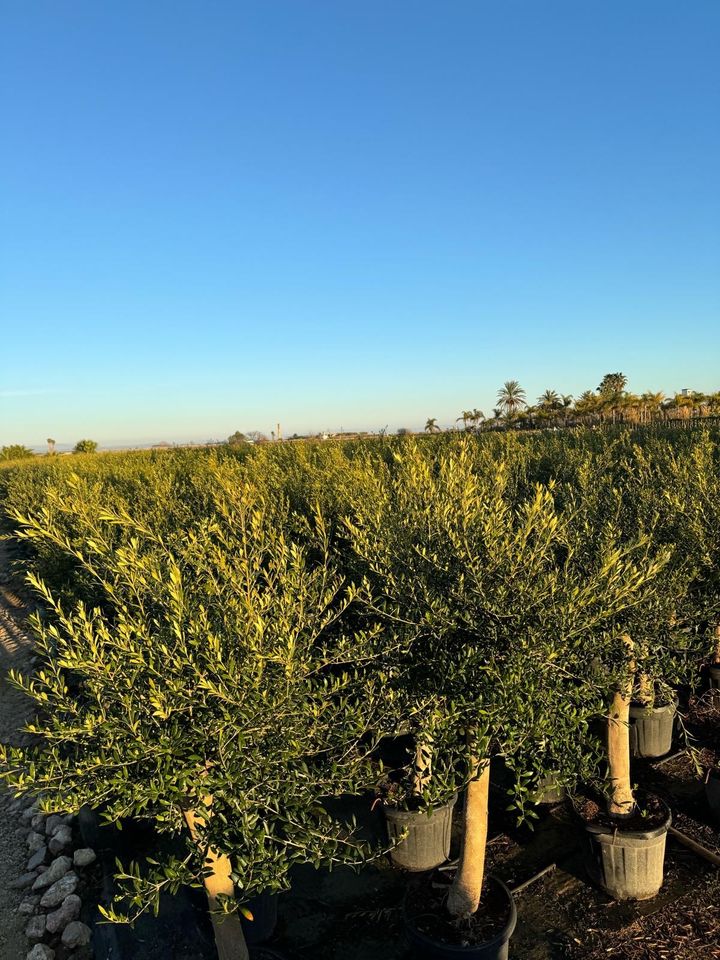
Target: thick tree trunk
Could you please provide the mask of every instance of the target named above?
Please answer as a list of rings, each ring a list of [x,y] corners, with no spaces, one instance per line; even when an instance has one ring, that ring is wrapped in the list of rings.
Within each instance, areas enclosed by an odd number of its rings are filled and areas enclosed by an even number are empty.
[[[429,784],[432,776],[432,758],[433,744],[431,739],[424,741],[419,741],[416,743],[414,764],[413,771],[413,793],[417,796],[421,796]]]
[[[654,702],[654,685],[647,674],[641,673],[638,679],[638,687],[637,700],[646,707],[651,707]]]
[[[249,953],[245,940],[240,920],[236,913],[225,915],[218,913],[219,905],[218,898],[222,895],[235,897],[234,884],[231,877],[231,864],[229,858],[211,848],[205,852],[205,864],[213,871],[204,880],[219,960],[249,960]],[[196,843],[201,842],[197,825],[199,818],[196,811],[190,810],[185,812],[185,819],[191,834]],[[204,797],[204,804],[209,808],[212,802],[212,797]]]
[[[458,868],[449,892],[447,907],[453,917],[468,917],[478,909],[483,884],[488,825],[488,805],[490,778],[490,766],[489,759],[474,762],[476,776],[468,785],[466,792],[465,815]]]
[[[632,639],[626,635],[622,639],[626,645],[629,659],[626,665],[626,676],[614,694],[608,719],[607,734],[608,738],[607,749],[611,786],[610,815],[618,818],[630,816],[634,812],[635,801],[631,786],[630,769],[629,714],[635,670]]]

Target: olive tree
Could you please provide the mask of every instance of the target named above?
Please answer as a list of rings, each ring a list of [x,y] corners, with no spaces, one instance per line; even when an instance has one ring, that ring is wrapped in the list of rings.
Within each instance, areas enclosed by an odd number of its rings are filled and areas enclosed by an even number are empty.
[[[73,453],[79,454],[80,453],[96,453],[98,446],[97,442],[90,439],[82,439],[76,443],[73,449]]]
[[[405,701],[408,717],[425,755],[441,758],[443,771],[455,771],[455,786],[466,788],[465,813],[459,864],[446,906],[454,918],[471,916],[478,908],[483,884],[491,756],[502,756],[518,775],[520,799],[537,769],[536,755],[550,750],[568,779],[583,768],[587,723],[609,688],[605,675],[595,682],[589,666],[589,651],[617,633],[620,615],[644,597],[659,566],[648,557],[644,541],[623,547],[606,536],[581,555],[575,552],[571,531],[574,515],[555,506],[553,485],[537,485],[521,498],[513,497],[506,465],[501,459],[479,471],[470,443],[461,441],[434,457],[409,443],[387,468],[368,472],[366,487],[357,497],[348,529],[355,550],[364,563],[373,591],[372,609],[396,639],[398,698]],[[422,783],[429,801],[434,800],[432,775]]]
[[[157,909],[161,891],[205,881],[211,903],[229,913],[257,891],[285,889],[293,864],[358,863],[378,852],[358,841],[351,824],[325,806],[325,798],[357,790],[365,783],[367,758],[386,725],[383,664],[389,649],[379,644],[377,629],[358,629],[353,611],[362,595],[333,565],[322,516],[307,521],[305,537],[289,536],[287,505],[263,500],[249,484],[219,478],[211,518],[200,517],[170,544],[162,535],[118,509],[85,514],[84,538],[68,539],[49,513],[16,515],[20,536],[59,543],[97,582],[104,600],[96,607],[62,605],[38,578],[30,576],[49,613],[33,620],[43,667],[34,674],[12,678],[37,704],[38,717],[29,728],[40,740],[34,748],[2,748],[3,776],[15,789],[37,791],[48,809],[73,810],[89,803],[110,823],[129,817],[151,818],[157,829],[185,837],[185,855],[154,854],[157,861],[121,870],[124,915],[134,916],[150,905]],[[119,546],[112,532],[119,526],[126,534]],[[107,916],[120,919],[117,906]]]

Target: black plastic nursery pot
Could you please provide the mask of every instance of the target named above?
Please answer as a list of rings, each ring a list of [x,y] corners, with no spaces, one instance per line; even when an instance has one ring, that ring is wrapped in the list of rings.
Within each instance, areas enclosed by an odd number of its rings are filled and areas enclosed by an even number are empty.
[[[705,784],[705,792],[708,805],[715,816],[720,820],[720,771],[716,769],[712,769],[708,772]]]
[[[608,824],[606,818],[585,824],[586,848],[586,868],[591,879],[615,900],[645,900],[655,897],[662,886],[664,874],[664,860],[667,832],[672,820],[670,808],[660,799],[656,798],[664,810],[664,822],[648,829],[634,829],[636,817],[633,821],[633,827],[623,824],[622,819]]]
[[[251,899],[245,904],[253,916],[253,920],[249,920],[241,914],[240,918],[243,931],[248,946],[260,944],[269,939],[274,934],[278,916],[278,894],[264,891]]]
[[[405,905],[405,924],[406,936],[413,950],[412,956],[428,960],[494,960],[507,960],[510,939],[517,923],[517,912],[513,897],[507,886],[497,878],[489,877],[488,884],[492,884],[501,898],[508,916],[501,930],[490,939],[481,943],[470,945],[455,945],[436,940],[418,928],[418,923],[423,917],[410,917],[407,907],[407,898]]]
[[[431,870],[448,860],[450,851],[452,815],[457,798],[455,795],[446,805],[434,807],[430,813],[422,811],[406,811],[387,805],[385,812],[389,842],[399,841],[390,852],[390,857],[394,865],[410,871],[417,872]]]
[[[632,755],[639,758],[654,758],[663,756],[669,752],[672,746],[675,718],[677,710],[677,702],[655,707],[648,707],[641,704],[632,704],[630,708],[630,744]]]

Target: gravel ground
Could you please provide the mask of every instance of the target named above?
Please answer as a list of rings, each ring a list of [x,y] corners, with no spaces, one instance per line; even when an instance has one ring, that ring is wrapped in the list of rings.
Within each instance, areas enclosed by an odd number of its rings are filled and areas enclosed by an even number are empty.
[[[19,745],[24,735],[19,730],[28,720],[29,704],[25,697],[7,682],[6,675],[10,668],[25,669],[32,652],[31,641],[20,625],[25,612],[22,601],[8,587],[6,544],[0,540],[0,741]],[[21,826],[20,810],[12,810],[12,795],[0,786],[0,960],[23,960],[28,949],[28,943],[23,932],[28,920],[16,912],[22,896],[21,892],[12,889],[11,883],[24,873],[28,855],[26,844],[27,830]]]

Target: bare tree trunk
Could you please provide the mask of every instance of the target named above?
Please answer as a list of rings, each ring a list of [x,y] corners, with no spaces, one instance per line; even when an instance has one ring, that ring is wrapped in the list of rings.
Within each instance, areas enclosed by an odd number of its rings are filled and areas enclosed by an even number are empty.
[[[219,904],[218,898],[222,895],[235,897],[234,884],[231,877],[231,866],[229,858],[209,847],[205,854],[205,864],[212,872],[204,880],[219,960],[249,960],[249,953],[245,940],[240,919],[236,913],[226,915],[218,914]],[[197,825],[198,821],[205,822],[196,811],[190,810],[183,814],[194,841],[199,844],[201,840]],[[202,799],[209,809],[213,798],[207,796]]]
[[[429,784],[432,776],[432,762],[433,742],[429,737],[426,741],[418,741],[416,744],[412,781],[413,779],[413,793],[417,796],[421,796]]]
[[[641,704],[647,708],[652,706],[654,702],[654,683],[648,674],[644,672],[640,672],[638,676],[638,686],[637,699]],[[646,644],[644,642],[640,648],[640,655],[639,659],[641,664],[645,661],[647,654]]]
[[[652,706],[654,702],[654,686],[649,676],[644,673],[640,673],[638,680],[638,687],[637,700],[646,707]]]
[[[488,826],[488,807],[490,776],[490,759],[479,760],[473,760],[475,776],[468,785],[466,792],[465,815],[458,868],[449,892],[447,906],[451,915],[455,917],[469,917],[478,909],[483,884]]]
[[[630,773],[629,713],[632,694],[635,667],[633,642],[627,634],[622,638],[626,646],[629,660],[626,665],[626,676],[614,694],[608,719],[607,735],[608,739],[607,749],[611,786],[610,815],[618,818],[632,815],[635,807],[635,801],[631,786]]]

